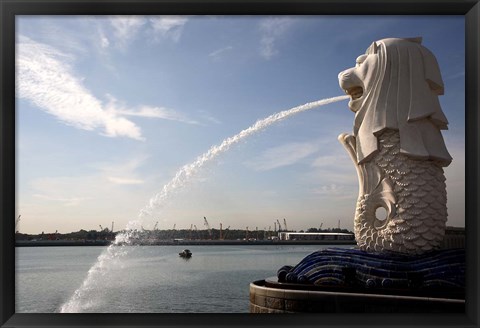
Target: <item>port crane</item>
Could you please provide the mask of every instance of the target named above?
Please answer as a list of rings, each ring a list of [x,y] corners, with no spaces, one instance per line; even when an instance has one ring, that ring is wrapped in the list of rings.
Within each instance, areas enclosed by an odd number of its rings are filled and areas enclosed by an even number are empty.
[[[195,235],[197,239],[198,237],[198,230],[196,225],[194,223]]]
[[[222,227],[222,223],[220,223],[219,240],[223,240],[223,237],[222,232],[223,234]]]
[[[210,238],[211,240],[212,238],[212,232],[209,224],[206,217],[204,217],[204,224],[207,228]]]
[[[223,239],[224,239],[228,236],[230,229],[229,231],[230,226],[228,226],[226,230],[225,228],[225,236],[224,234]]]
[[[278,219],[275,221],[277,221],[278,227],[278,232],[282,231],[281,230],[281,225]]]
[[[284,225],[284,230],[287,231],[288,231],[286,219],[285,218],[283,219]]]
[[[172,232],[170,236],[170,239],[174,239],[174,237],[176,226],[176,222],[173,226]]]

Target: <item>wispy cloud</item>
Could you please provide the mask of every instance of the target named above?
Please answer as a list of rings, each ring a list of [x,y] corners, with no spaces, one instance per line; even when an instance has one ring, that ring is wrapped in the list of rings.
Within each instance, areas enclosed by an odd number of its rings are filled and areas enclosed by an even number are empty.
[[[158,16],[110,16],[108,21],[113,29],[113,37],[115,40],[118,47],[125,50],[136,38],[141,37],[143,38],[148,37],[151,41],[156,42],[167,39],[177,42],[179,41],[182,34],[184,25],[188,22],[188,18],[185,16],[170,15]],[[100,35],[103,45],[105,38]]]
[[[147,118],[153,118],[177,121],[184,123],[193,124],[199,124],[197,121],[190,119],[185,115],[173,110],[161,107],[142,106],[135,110],[131,109],[116,109],[116,113],[126,116],[131,116]]]
[[[261,56],[268,60],[277,54],[278,54],[277,45],[278,39],[282,37],[288,29],[292,26],[293,22],[292,18],[284,17],[275,17],[273,18],[267,18],[261,22],[259,27],[261,35],[260,46],[260,52]]]
[[[347,161],[345,161],[346,157],[346,156],[327,154],[321,154],[323,155],[317,157],[312,163],[312,167],[317,168],[321,168],[334,166],[338,169],[340,167],[343,169],[347,167],[347,165],[349,169],[353,164]]]
[[[312,154],[318,151],[318,146],[312,143],[289,143],[287,144],[269,149],[255,159],[250,160],[244,163],[248,167],[257,171],[265,171],[294,164]]]
[[[168,15],[170,16],[160,16],[149,18],[150,25],[153,30],[156,41],[167,38],[173,40],[174,42],[178,42],[181,36],[183,29],[184,25],[188,22],[188,17],[182,16]]]
[[[111,177],[107,177],[108,181],[109,181],[115,184],[126,185],[132,185],[143,184],[144,182],[144,181],[140,179],[124,178],[120,177],[116,177],[110,176]]]
[[[330,196],[338,196],[346,194],[346,192],[347,188],[345,186],[332,183],[333,184],[325,185],[321,186],[313,189],[312,192],[317,195]],[[348,191],[350,192],[350,190],[348,187]],[[347,195],[350,196],[350,193]]]
[[[138,174],[139,169],[144,163],[148,158],[147,156],[137,156],[127,161],[119,163],[111,163],[103,164],[97,167],[101,173],[102,177],[108,181],[108,182],[119,185],[136,185],[145,183],[144,179],[140,178]]]
[[[147,156],[138,156],[123,162],[113,162],[90,165],[93,170],[90,174],[71,176],[57,176],[37,178],[32,181],[30,186],[34,192],[33,196],[38,199],[59,203],[65,206],[78,206],[83,205],[86,201],[95,200],[99,197],[108,197],[119,192],[129,186],[145,184],[146,180],[139,175],[139,170],[148,158]]]
[[[215,124],[221,124],[222,122],[218,119],[210,114],[206,111],[204,110],[200,110],[199,112],[203,119],[204,119]]]
[[[99,27],[97,28],[98,38],[99,42],[98,42],[101,49],[105,49],[109,47],[110,45],[110,41],[106,35],[104,31],[101,27]]]
[[[17,71],[16,90],[18,97],[27,99],[46,112],[56,117],[59,121],[83,130],[93,130],[99,128],[104,128],[103,134],[110,137],[124,136],[138,140],[143,140],[139,127],[129,120],[104,110],[101,102],[90,93],[81,83],[81,78],[75,76],[69,62],[73,61],[73,56],[61,53],[49,46],[23,37],[17,47],[17,56],[16,67]]]
[[[233,48],[232,46],[227,46],[222,48],[221,48],[214,51],[208,54],[209,57],[215,60],[217,60],[221,58],[224,54],[234,49]]]
[[[333,207],[334,210],[339,212],[346,211],[350,216],[350,211],[354,208],[355,200],[357,196],[357,192],[358,188],[348,185],[344,185],[340,183],[333,183],[329,184],[321,185],[310,189],[310,196],[319,201],[325,203],[324,207]],[[342,208],[336,208],[339,204],[341,204]],[[344,205],[346,204],[351,204],[345,207]]]
[[[140,127],[133,122],[126,118],[126,116],[172,120],[190,124],[197,124],[199,123],[174,110],[161,107],[142,105],[132,109],[120,104],[114,97],[107,95],[109,101],[105,104],[94,96],[82,83],[82,78],[75,75],[72,64],[76,58],[72,55],[63,53],[52,47],[21,36],[17,45],[17,59],[16,63],[17,75],[17,97],[27,99],[40,109],[54,116],[61,122],[79,129],[91,131],[101,129],[101,134],[110,137],[126,137],[138,140],[143,140]]]
[[[92,198],[91,194],[85,193],[85,190],[79,190],[72,182],[78,181],[78,178],[74,177],[45,177],[32,180],[30,186],[34,192],[33,197],[45,201],[59,203],[65,206],[79,206],[84,202]]]
[[[141,16],[131,16],[123,15],[121,16],[113,16],[109,17],[109,21],[114,31],[114,35],[116,39],[118,45],[123,48],[127,46],[135,37],[146,23],[146,19]]]
[[[305,179],[311,183],[319,185],[332,186],[347,186],[356,188],[357,184],[357,177],[354,166],[347,154],[341,154],[336,151],[333,153],[321,154],[312,161],[311,166],[312,170],[304,172]]]

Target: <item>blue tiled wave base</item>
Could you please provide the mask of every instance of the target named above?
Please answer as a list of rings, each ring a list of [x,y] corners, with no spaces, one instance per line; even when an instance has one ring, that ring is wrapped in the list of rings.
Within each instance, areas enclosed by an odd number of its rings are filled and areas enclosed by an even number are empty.
[[[284,266],[277,271],[278,282],[293,283],[320,286],[331,286],[368,289],[399,290],[453,290],[457,292],[465,291],[465,249],[453,249],[433,251],[422,255],[403,255],[396,253],[369,253],[356,249],[330,248],[310,254],[295,266]]]

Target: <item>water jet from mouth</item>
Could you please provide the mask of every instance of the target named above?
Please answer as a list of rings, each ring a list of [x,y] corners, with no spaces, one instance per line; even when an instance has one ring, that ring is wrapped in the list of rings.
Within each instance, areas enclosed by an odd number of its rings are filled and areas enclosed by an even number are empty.
[[[102,288],[102,284],[98,280],[103,276],[113,267],[109,264],[116,263],[128,252],[127,247],[131,245],[146,216],[150,216],[155,209],[161,206],[174,195],[181,191],[205,164],[211,161],[221,154],[229,150],[231,146],[279,121],[283,120],[293,115],[325,105],[343,100],[349,99],[349,95],[344,95],[311,102],[276,113],[258,121],[248,128],[243,130],[237,134],[224,140],[221,144],[213,146],[206,152],[198,157],[191,163],[186,165],[179,169],[173,179],[165,185],[161,191],[150,199],[146,207],[140,210],[139,216],[137,220],[133,220],[128,223],[124,232],[117,234],[115,241],[97,258],[97,262],[90,268],[85,279],[82,284],[74,293],[70,299],[60,307],[59,312],[64,313],[93,312],[92,308],[94,303],[90,299],[89,294],[94,290],[98,288]]]

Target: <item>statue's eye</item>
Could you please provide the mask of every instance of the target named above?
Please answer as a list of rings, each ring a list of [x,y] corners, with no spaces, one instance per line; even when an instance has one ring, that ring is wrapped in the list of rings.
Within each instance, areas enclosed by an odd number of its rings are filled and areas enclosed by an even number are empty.
[[[364,54],[366,55],[362,55],[358,57],[357,56],[356,63],[356,67],[358,67],[365,61],[368,56],[369,55]]]

